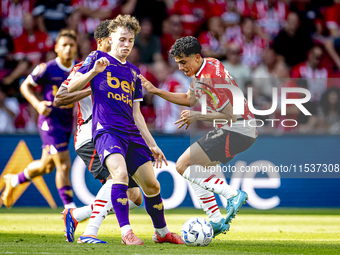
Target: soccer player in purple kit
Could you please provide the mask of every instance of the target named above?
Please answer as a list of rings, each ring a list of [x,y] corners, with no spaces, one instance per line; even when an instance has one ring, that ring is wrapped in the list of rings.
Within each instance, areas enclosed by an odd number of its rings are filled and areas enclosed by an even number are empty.
[[[88,243],[105,244],[106,242],[97,238],[98,231],[101,224],[108,214],[114,212],[112,207],[111,198],[111,189],[113,181],[108,170],[102,166],[98,155],[92,141],[92,114],[93,102],[89,83],[81,90],[69,94],[67,87],[70,81],[74,75],[82,65],[83,61],[74,66],[68,78],[61,85],[54,99],[54,104],[59,107],[77,102],[78,110],[78,124],[74,139],[74,144],[76,152],[83,161],[95,178],[100,180],[103,185],[98,192],[94,201],[91,205],[75,208],[66,208],[63,212],[63,218],[65,226],[66,237],[68,242],[73,242],[75,231],[79,222],[83,221],[88,218],[90,219],[85,230],[78,239],[77,243]],[[109,34],[108,26],[111,20],[101,21],[94,31],[94,37],[97,42],[97,50],[107,52],[111,51],[111,45],[109,42]],[[129,177],[129,184],[127,192],[128,198],[129,210],[133,210],[142,204],[143,198],[139,187],[131,177]]]
[[[158,147],[146,126],[145,121],[140,111],[139,104],[142,99],[142,89],[140,81],[137,76],[140,72],[138,68],[125,60],[133,47],[135,37],[140,29],[138,21],[129,15],[118,15],[109,25],[111,49],[109,53],[98,51],[92,52],[85,60],[82,66],[69,83],[68,91],[73,92],[83,88],[90,81],[93,98],[93,141],[102,164],[108,168],[113,179],[111,195],[112,204],[121,229],[122,243],[128,245],[144,245],[143,241],[134,234],[130,225],[127,198],[128,174],[132,176],[143,190],[146,209],[152,220],[155,228],[155,233],[152,238],[155,243],[167,242],[179,244],[183,244],[181,237],[168,231],[164,216],[164,208],[160,193],[160,186],[155,176],[151,160],[154,155],[156,165],[161,165],[163,160],[167,163],[163,153]]]
[[[56,168],[56,185],[61,199],[65,208],[72,208],[76,207],[73,201],[73,195],[69,178],[69,172],[71,164],[68,148],[69,140],[73,127],[73,104],[60,108],[53,106],[54,97],[63,81],[68,77],[70,71],[74,65],[74,57],[77,51],[76,36],[74,31],[70,30],[62,30],[59,34],[56,40],[55,51],[57,54],[57,58],[45,63],[38,65],[22,84],[20,90],[29,103],[36,109],[39,114],[39,124],[38,122],[39,131],[43,144],[42,155],[40,160],[36,160],[30,163],[23,171],[16,175],[11,174],[5,175],[5,190],[2,198],[6,207],[11,207],[13,203],[12,195],[15,188],[22,183],[30,181],[35,177],[50,173]],[[41,101],[36,97],[32,89],[39,84],[43,87],[43,100]]]

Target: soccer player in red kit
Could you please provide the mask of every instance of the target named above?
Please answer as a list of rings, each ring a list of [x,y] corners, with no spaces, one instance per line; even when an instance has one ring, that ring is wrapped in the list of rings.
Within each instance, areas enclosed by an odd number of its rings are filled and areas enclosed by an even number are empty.
[[[196,38],[189,36],[177,40],[170,50],[170,56],[173,57],[178,64],[180,70],[184,72],[186,76],[193,77],[193,81],[187,93],[174,93],[161,90],[155,87],[141,75],[137,76],[142,80],[142,86],[150,92],[176,104],[193,107],[197,102],[204,103],[204,98],[206,98],[207,110],[207,115],[200,112],[186,110],[182,111],[180,118],[175,124],[180,124],[178,128],[186,126],[186,130],[195,120],[211,121],[218,119],[228,120],[228,124],[220,125],[214,130],[210,132],[191,145],[180,157],[176,164],[176,169],[184,178],[188,180],[194,191],[203,209],[207,214],[214,229],[214,236],[226,232],[229,228],[229,223],[235,216],[239,209],[246,201],[248,196],[245,192],[235,189],[219,178],[213,178],[217,176],[206,170],[207,167],[215,166],[221,163],[225,164],[232,160],[236,154],[240,153],[250,148],[255,141],[257,136],[257,132],[255,127],[240,125],[240,122],[244,122],[255,118],[249,110],[246,99],[244,99],[244,115],[233,115],[233,98],[230,90],[216,86],[222,84],[238,86],[228,72],[224,67],[219,60],[212,58],[202,58],[201,53],[202,47]],[[225,219],[221,216],[213,192],[221,195],[227,199],[227,215]],[[231,122],[236,122],[230,126]]]

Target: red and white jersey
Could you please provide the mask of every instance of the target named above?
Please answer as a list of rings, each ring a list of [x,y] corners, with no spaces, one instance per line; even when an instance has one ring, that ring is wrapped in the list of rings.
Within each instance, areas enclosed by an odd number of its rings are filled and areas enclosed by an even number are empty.
[[[211,10],[211,6],[208,1],[204,0],[189,1],[187,0],[178,0],[174,3],[174,7],[171,13],[175,14],[180,15],[182,22],[184,35],[190,35],[192,36],[199,32],[204,21],[210,17]]]
[[[307,61],[297,65],[292,68],[291,75],[292,78],[306,78],[307,82],[307,87],[311,94],[311,101],[315,102],[319,102],[322,96],[326,91],[328,88],[328,84],[329,72],[327,68],[325,67],[321,67],[314,69],[311,68]]]
[[[230,90],[226,88],[216,88],[216,84],[221,84],[232,85],[238,88],[237,84],[219,60],[212,58],[204,58],[203,63],[200,69],[196,74],[194,80],[191,84],[189,89],[193,91],[198,102],[202,105],[202,96],[205,95],[207,108],[207,113],[221,112],[229,103],[233,106],[233,96]],[[247,101],[244,97],[244,114],[237,116],[238,121],[230,126],[229,124],[221,125],[218,127],[245,135],[255,138],[257,134],[256,128],[249,125],[247,120],[255,119],[254,115],[249,110]]]
[[[223,49],[221,44],[219,40],[215,38],[215,37],[211,31],[204,31],[199,35],[198,40],[201,44],[203,52],[205,50],[211,50],[217,52],[221,52]]]
[[[103,11],[112,10],[112,6],[113,5],[109,4],[108,0],[73,0],[72,2],[72,6],[76,8],[82,7],[87,8],[88,8],[94,11],[99,11],[97,10]],[[87,33],[93,34],[95,30],[95,29],[99,24],[101,20],[100,18],[85,17],[79,25],[79,31],[83,31]]]
[[[33,35],[28,35],[25,30],[22,35],[14,40],[14,58],[17,60],[26,59],[32,63],[33,65],[41,63],[42,61],[43,54],[51,50],[53,46],[53,40],[45,33],[39,30],[36,30]]]
[[[267,45],[263,39],[256,35],[248,42],[247,41],[244,35],[239,36],[241,37],[237,37],[231,42],[233,42],[241,47],[241,54],[242,64],[243,64],[250,67],[251,68],[255,68],[262,62],[262,58],[264,51],[267,47]]]
[[[284,2],[278,1],[275,2],[272,8],[269,8],[267,1],[256,1],[253,7],[252,14],[256,21],[257,25],[263,29],[265,33],[270,35],[274,37],[278,34],[280,30],[285,24],[288,14],[288,7]]]
[[[340,3],[334,3],[332,6],[328,7],[325,13],[325,24],[328,29],[340,29],[340,14],[339,16],[340,8]]]
[[[181,111],[181,107],[166,100],[160,97],[154,97],[153,100],[154,106],[156,113],[156,117],[155,126],[157,130],[166,133],[174,133],[178,131],[177,126],[173,123],[179,119]],[[159,84],[158,88],[167,91],[174,93],[186,93],[189,84],[184,83],[180,80],[175,77],[175,75],[168,75],[165,81]]]
[[[250,4],[248,1],[244,0],[236,0],[236,8],[239,14],[244,17],[247,16],[251,16],[252,12],[253,4]]]
[[[22,33],[23,31],[23,18],[26,13],[30,13],[32,9],[32,8],[31,4],[29,0],[23,0],[16,4],[11,2],[10,0],[1,0],[0,10],[0,14],[2,19],[2,26],[6,32],[7,31],[13,38],[19,37]]]
[[[228,26],[225,30],[225,34],[224,32],[223,38],[225,41],[230,42],[234,40],[236,38],[242,37],[242,31],[240,26],[238,25],[234,25],[232,26]]]
[[[77,128],[74,139],[74,145],[76,150],[78,149],[85,144],[91,141],[92,139],[92,116],[93,104],[92,95],[90,95],[85,98],[84,98],[77,102],[78,111],[77,122]],[[69,82],[76,73],[81,66],[82,66],[83,62],[80,62],[72,68],[71,72],[67,79],[63,82],[61,86],[67,87],[69,83]],[[91,83],[88,83],[84,88],[84,89],[89,87]]]

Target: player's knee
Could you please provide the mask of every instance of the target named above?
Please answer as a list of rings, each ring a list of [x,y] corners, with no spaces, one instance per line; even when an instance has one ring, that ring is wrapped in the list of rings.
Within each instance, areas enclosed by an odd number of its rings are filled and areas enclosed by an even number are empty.
[[[70,169],[71,165],[70,162],[63,162],[61,165],[60,170],[64,173],[68,173]]]
[[[145,188],[143,190],[145,194],[145,195],[149,196],[147,195],[154,195],[159,193],[160,191],[160,185],[158,181],[156,179],[155,182],[151,183]]]
[[[141,206],[141,205],[143,201],[143,197],[140,191],[139,194],[139,195],[136,200],[133,201],[138,207]]]
[[[176,162],[176,169],[179,174],[183,175],[183,174],[185,171],[190,165],[189,165],[184,161],[180,159]]]
[[[113,181],[116,182],[114,181],[124,182],[128,183],[128,174],[126,170],[124,169],[117,168],[116,170],[111,173]]]
[[[143,201],[143,197],[141,192],[139,188],[132,188],[130,193],[128,189],[128,197],[132,202],[138,206],[140,206],[141,205]]]
[[[55,165],[51,163],[48,163],[45,168],[45,173],[48,174],[53,172],[55,167]]]

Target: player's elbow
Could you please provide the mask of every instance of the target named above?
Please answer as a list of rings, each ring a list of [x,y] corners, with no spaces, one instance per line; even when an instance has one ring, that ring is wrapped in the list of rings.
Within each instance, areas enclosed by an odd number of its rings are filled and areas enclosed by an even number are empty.
[[[60,95],[57,93],[54,99],[53,105],[57,106],[58,107],[62,106],[63,105],[63,101]]]
[[[61,101],[57,98],[57,94],[54,99],[53,104],[54,106],[59,107],[61,106]]]
[[[26,89],[27,91],[28,85],[29,84],[27,79],[26,77],[26,80],[21,84],[20,88],[20,92],[23,94],[25,94]]]

